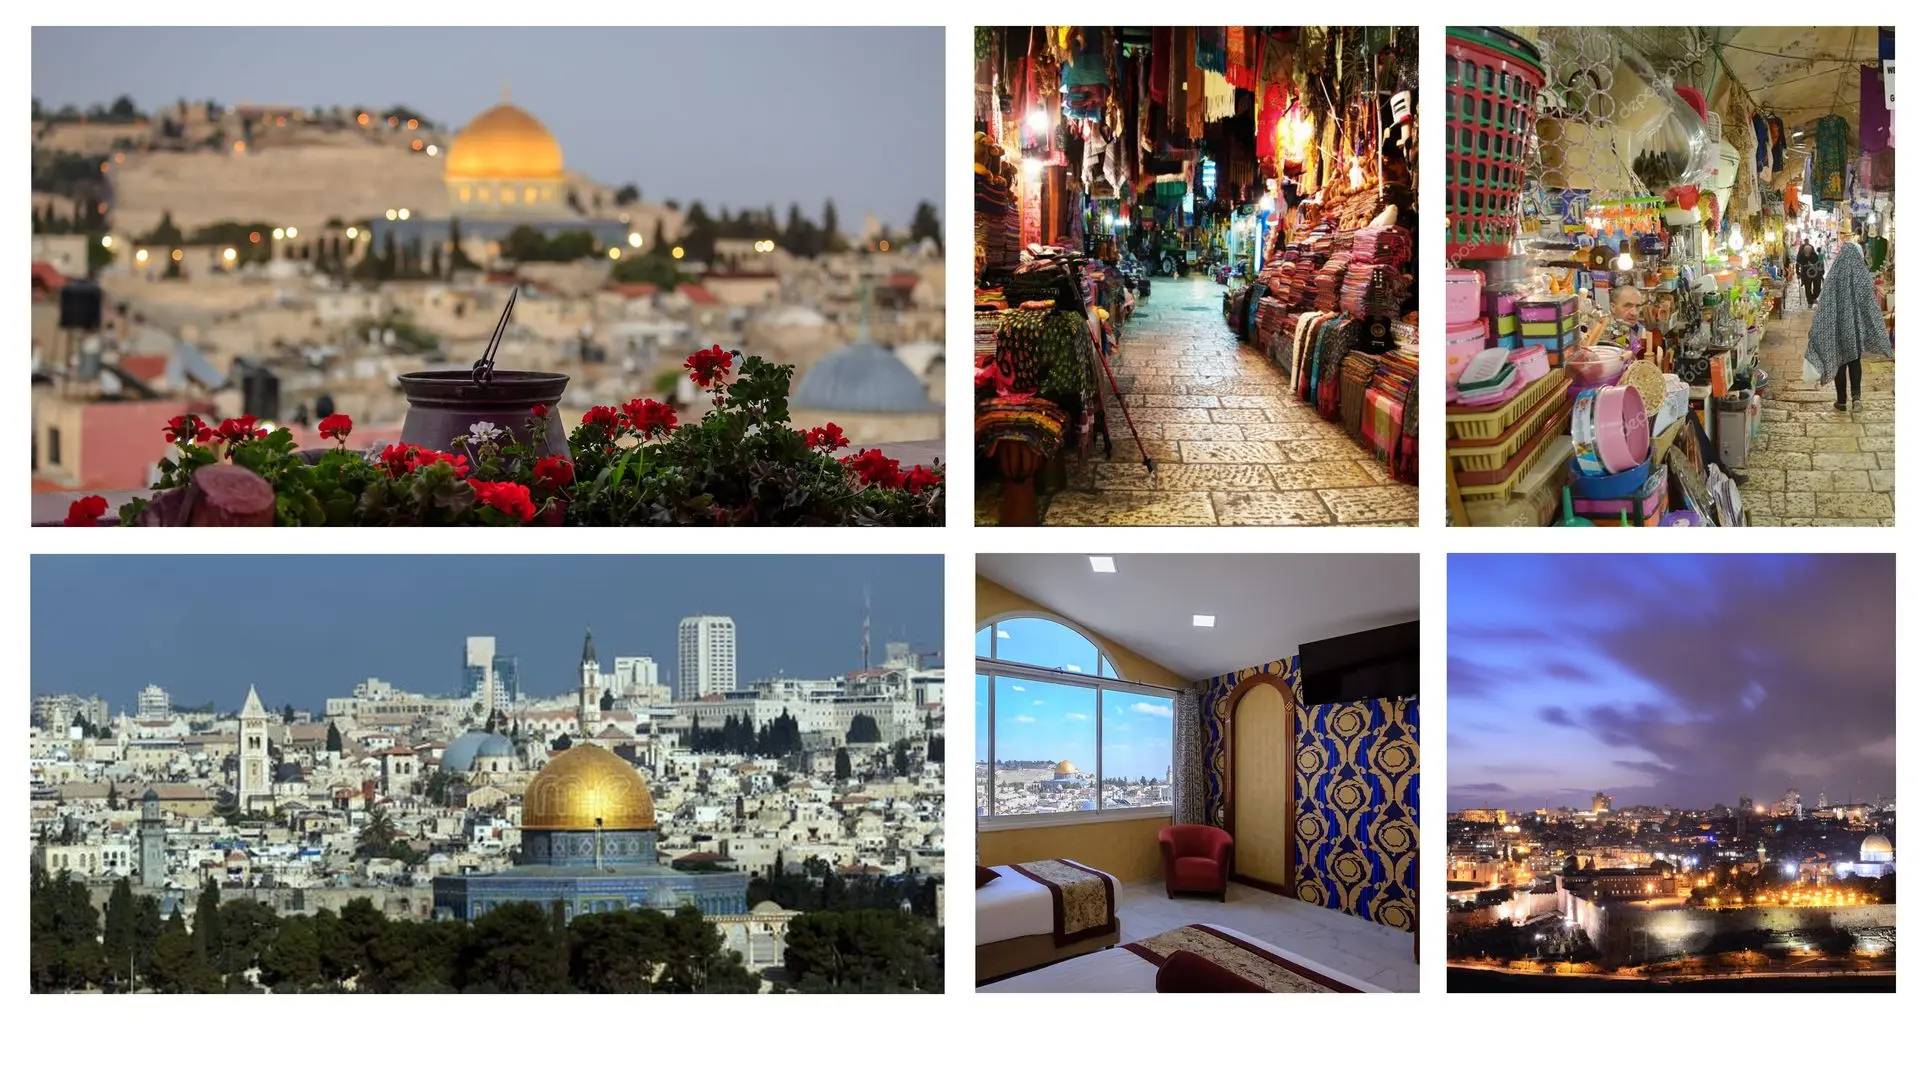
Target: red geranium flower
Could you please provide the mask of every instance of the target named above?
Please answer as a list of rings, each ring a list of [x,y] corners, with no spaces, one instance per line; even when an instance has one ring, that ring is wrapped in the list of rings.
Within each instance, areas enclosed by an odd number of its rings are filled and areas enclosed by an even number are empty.
[[[249,413],[235,418],[230,418],[221,422],[216,433],[220,439],[230,444],[236,444],[265,436],[265,429],[258,427],[258,419]]]
[[[536,418],[543,418],[547,416],[549,411],[548,407],[544,404],[536,404],[531,407],[531,415]]]
[[[806,434],[806,444],[809,448],[830,451],[847,447],[849,442],[844,435],[844,431],[837,424],[829,423],[823,427],[819,427],[809,430]]]
[[[352,432],[353,424],[349,415],[335,413],[321,420],[318,426],[318,433],[322,438],[344,440]]]
[[[382,449],[380,456],[380,462],[393,478],[412,472],[414,456],[418,448],[404,443],[393,443]]]
[[[725,380],[732,366],[732,354],[717,345],[701,350],[689,357],[685,364],[693,382],[702,389],[707,389]]]
[[[93,495],[80,498],[73,501],[64,522],[67,527],[88,527],[97,525],[100,518],[107,512],[107,501],[101,496]]]
[[[918,494],[927,488],[934,486],[941,482],[940,474],[923,466],[916,465],[902,477],[900,483],[909,493]]]
[[[190,441],[207,442],[212,436],[212,430],[193,413],[173,417],[164,428],[165,438],[168,443],[185,443]]]
[[[632,428],[644,438],[669,434],[678,426],[677,416],[671,407],[659,401],[636,398],[621,407],[625,426]]]
[[[902,477],[897,460],[887,457],[877,449],[870,449],[840,460],[843,465],[858,476],[867,486],[896,487],[900,485]]]
[[[574,481],[575,473],[572,461],[565,457],[554,455],[542,459],[536,463],[532,470],[535,478],[545,486],[555,488],[566,486]]]
[[[609,406],[600,405],[590,408],[584,415],[582,421],[583,425],[598,426],[610,435],[620,427],[622,422],[620,414]]]
[[[523,485],[508,481],[495,482],[472,481],[471,486],[482,503],[523,522],[531,521],[536,512],[528,488]]]

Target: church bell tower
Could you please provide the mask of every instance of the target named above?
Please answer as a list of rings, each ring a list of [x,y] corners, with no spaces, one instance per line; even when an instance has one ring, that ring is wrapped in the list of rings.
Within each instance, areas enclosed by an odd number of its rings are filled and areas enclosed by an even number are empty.
[[[580,668],[580,685],[578,693],[578,718],[581,734],[591,736],[598,731],[602,704],[601,671],[598,663],[591,629],[587,628]]]

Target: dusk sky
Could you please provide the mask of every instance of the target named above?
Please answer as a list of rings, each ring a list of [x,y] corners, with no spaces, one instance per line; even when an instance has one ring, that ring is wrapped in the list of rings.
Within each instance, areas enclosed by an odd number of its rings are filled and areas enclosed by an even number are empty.
[[[904,228],[920,200],[944,205],[944,31],[940,28],[34,28],[32,36],[32,93],[45,107],[107,105],[124,92],[144,111],[184,98],[301,107],[351,105],[411,107],[442,126],[456,128],[499,101],[504,83],[511,83],[511,100],[546,123],[561,145],[567,167],[610,185],[634,182],[649,201],[701,199],[709,209],[775,206],[783,221],[792,201],[817,222],[824,200],[834,198],[843,230],[857,233],[867,213]]]
[[[1668,556],[1452,555],[1448,561],[1448,809],[1589,806],[1597,789],[1614,794],[1616,808],[1643,803],[1693,808],[1735,804],[1744,795],[1772,804],[1796,787],[1810,806],[1822,790],[1834,801],[1893,795],[1895,748],[1895,576],[1893,555],[1690,555]]]
[[[677,682],[676,627],[687,614],[727,614],[735,620],[741,682],[780,673],[825,678],[859,668],[863,585],[872,584],[875,661],[889,638],[937,652],[942,643],[943,577],[938,556],[732,556],[34,556],[31,585],[31,677],[33,693],[101,694],[113,710],[133,712],[138,689],[156,681],[182,706],[212,700],[223,710],[238,710],[251,681],[271,709],[286,703],[320,712],[327,696],[350,696],[355,684],[371,676],[424,693],[456,693],[467,635],[495,635],[500,654],[517,656],[523,688],[549,696],[576,688],[583,635],[590,624],[604,670],[620,655],[652,655],[666,681]]]

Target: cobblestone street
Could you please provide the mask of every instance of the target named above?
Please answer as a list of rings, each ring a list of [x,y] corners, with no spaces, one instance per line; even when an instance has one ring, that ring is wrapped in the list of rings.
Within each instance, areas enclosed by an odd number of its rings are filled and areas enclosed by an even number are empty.
[[[1308,404],[1295,398],[1270,362],[1234,337],[1222,314],[1222,287],[1205,278],[1155,279],[1151,293],[1122,331],[1113,373],[1140,436],[1138,444],[1100,375],[1114,447],[1111,460],[1103,456],[1098,439],[1084,464],[1075,458],[1067,473],[1067,489],[1054,493],[1042,512],[1044,525],[1414,525],[1417,518],[1417,487],[1392,480],[1387,466]],[[997,505],[984,491],[975,511],[978,522],[992,523]],[[1156,464],[1151,475],[1141,461],[1143,448]]]
[[[1894,522],[1894,361],[1873,356],[1864,360],[1862,408],[1853,414],[1833,411],[1834,387],[1801,382],[1802,362],[1812,315],[1795,294],[1784,317],[1769,321],[1759,360],[1769,377],[1755,448],[1741,472],[1748,478],[1740,490],[1752,525],[1840,525],[1891,526]]]

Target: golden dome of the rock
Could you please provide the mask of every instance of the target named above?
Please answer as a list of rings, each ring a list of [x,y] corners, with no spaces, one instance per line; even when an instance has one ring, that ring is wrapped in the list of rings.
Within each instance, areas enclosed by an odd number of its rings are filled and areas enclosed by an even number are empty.
[[[1078,771],[1071,761],[1065,760],[1061,760],[1057,765],[1055,769],[1055,776],[1065,776],[1076,775]]]
[[[593,744],[578,744],[554,756],[527,787],[523,803],[522,829],[573,830],[639,830],[656,828],[652,798],[644,780],[632,766],[609,750]]]
[[[563,158],[558,142],[541,122],[517,106],[503,102],[482,113],[461,130],[448,150],[445,171],[446,180],[556,180],[564,177]]]

